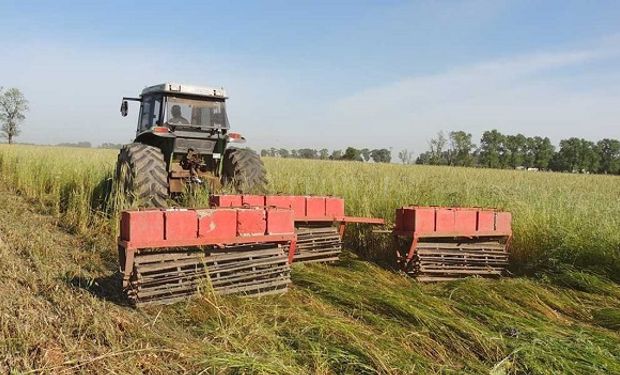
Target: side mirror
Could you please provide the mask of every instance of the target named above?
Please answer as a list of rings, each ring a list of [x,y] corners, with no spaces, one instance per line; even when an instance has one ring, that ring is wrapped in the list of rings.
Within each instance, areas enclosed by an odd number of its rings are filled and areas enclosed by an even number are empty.
[[[126,117],[128,113],[128,104],[127,100],[123,100],[121,105],[120,112],[122,117]]]

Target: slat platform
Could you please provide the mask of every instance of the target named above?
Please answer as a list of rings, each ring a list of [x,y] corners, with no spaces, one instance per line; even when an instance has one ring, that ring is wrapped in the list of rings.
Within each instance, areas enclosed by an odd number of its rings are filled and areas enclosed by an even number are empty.
[[[442,242],[419,242],[414,256],[408,265],[406,272],[420,281],[441,281],[452,280],[469,276],[498,277],[503,275],[509,263],[508,254],[505,243],[498,241],[481,240],[480,242],[473,240],[462,242],[454,241]]]
[[[236,293],[253,296],[258,296],[286,292],[290,281],[290,268],[285,246],[274,244],[262,244],[258,246],[228,246],[221,250],[209,252],[198,251],[149,253],[137,254],[134,261],[134,266],[126,292],[129,299],[134,305],[161,304],[174,303],[194,294],[202,287],[211,286],[217,294],[223,295]]]
[[[332,262],[338,260],[342,249],[342,242],[337,228],[330,224],[329,226],[318,226],[300,227],[296,228],[297,238],[296,251],[293,262],[300,263]]]

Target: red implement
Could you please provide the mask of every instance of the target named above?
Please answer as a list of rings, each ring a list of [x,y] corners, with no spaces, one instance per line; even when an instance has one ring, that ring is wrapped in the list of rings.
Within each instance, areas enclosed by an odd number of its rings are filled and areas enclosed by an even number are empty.
[[[210,204],[215,207],[236,207],[240,206],[253,207],[272,207],[292,210],[294,214],[294,219],[297,236],[297,244],[293,262],[328,262],[337,260],[342,250],[342,240],[346,224],[351,223],[383,225],[384,219],[345,216],[344,199],[336,197],[316,196],[270,195],[242,195],[212,195]]]
[[[238,293],[252,295],[260,295],[286,292],[290,282],[290,263],[296,248],[296,237],[293,226],[293,212],[289,209],[243,208],[221,208],[223,209],[126,211],[121,214],[121,234],[119,240],[119,261],[123,279],[122,286],[131,303],[138,305],[158,303],[171,303],[194,294],[207,281],[218,294]]]
[[[512,234],[510,213],[478,208],[412,207],[397,208],[395,227],[393,233],[395,237],[406,244],[403,251],[399,248],[396,255],[402,270],[423,281],[449,280],[473,275],[487,277],[504,275],[508,262],[508,248]]]

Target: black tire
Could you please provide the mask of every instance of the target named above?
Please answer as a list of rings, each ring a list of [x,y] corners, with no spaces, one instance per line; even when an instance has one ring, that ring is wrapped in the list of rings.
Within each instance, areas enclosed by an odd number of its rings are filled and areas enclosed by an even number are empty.
[[[224,185],[231,184],[237,193],[244,193],[259,192],[264,193],[267,185],[266,172],[264,165],[258,154],[252,150],[248,149],[229,148],[224,152],[223,164],[223,171],[222,182]]]
[[[115,177],[118,188],[117,191],[125,197],[131,205],[141,207],[156,207],[163,208],[167,207],[168,187],[166,167],[163,154],[158,148],[138,143],[134,143],[124,146],[119,152]]]

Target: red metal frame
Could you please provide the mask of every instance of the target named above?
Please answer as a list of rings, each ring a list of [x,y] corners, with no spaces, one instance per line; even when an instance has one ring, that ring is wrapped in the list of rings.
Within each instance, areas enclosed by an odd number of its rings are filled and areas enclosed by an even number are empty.
[[[416,253],[417,246],[421,239],[428,238],[464,239],[487,238],[505,239],[506,248],[508,248],[512,239],[511,216],[510,212],[502,212],[490,209],[471,208],[428,207],[414,206],[400,208],[396,210],[396,221],[393,233],[394,237],[411,238],[411,243],[404,260],[398,248],[396,249],[397,257],[404,267],[412,261]],[[493,230],[483,230],[493,228]]]
[[[296,224],[303,223],[329,223],[338,225],[338,231],[342,239],[346,224],[353,223],[358,224],[381,225],[385,225],[385,220],[380,218],[358,217],[344,215],[344,199],[336,197],[326,196],[262,195],[257,196],[235,195],[212,195],[210,201],[212,206],[219,207],[238,207],[251,202],[259,206],[248,205],[251,207],[266,207],[289,208],[293,210],[295,214],[294,220]],[[308,211],[317,214],[308,215]],[[322,210],[320,205],[323,205]]]
[[[290,226],[291,233],[268,234],[267,225],[272,208],[254,209],[225,209],[221,210],[236,211],[236,215],[231,216],[235,219],[232,223],[231,218],[227,217],[211,225],[220,225],[222,229],[235,235],[221,236],[212,235],[206,236],[200,236],[199,224],[205,214],[219,210],[166,210],[124,211],[121,216],[121,234],[118,240],[119,262],[123,276],[123,286],[127,288],[136,254],[145,249],[212,246],[220,247],[236,245],[267,243],[275,243],[289,246],[288,253],[288,262],[292,264],[295,252],[297,239],[292,222]],[[251,225],[253,221],[262,221],[256,227],[261,229],[264,233],[249,235],[239,232],[244,220]],[[278,209],[281,214],[276,217],[276,224],[281,224],[283,219],[292,220],[293,214],[286,215],[286,209]],[[178,236],[174,232],[180,230],[184,236]],[[231,225],[235,227],[231,233]],[[188,232],[187,227],[192,228]]]

